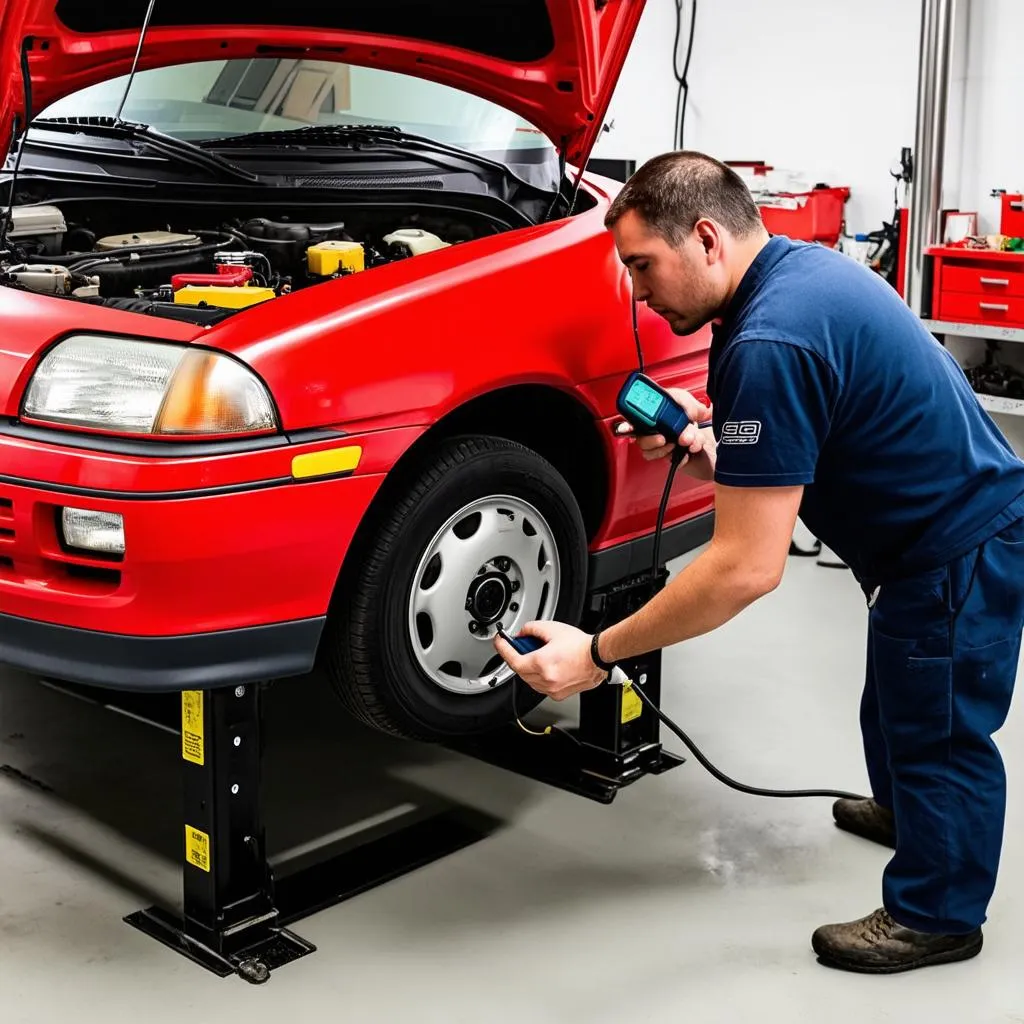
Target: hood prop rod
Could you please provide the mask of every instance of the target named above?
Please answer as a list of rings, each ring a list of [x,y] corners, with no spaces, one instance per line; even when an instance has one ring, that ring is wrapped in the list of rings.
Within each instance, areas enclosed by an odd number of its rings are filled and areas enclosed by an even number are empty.
[[[114,120],[119,125],[124,125],[121,116],[132,85],[146,36],[155,6],[155,0],[149,0],[147,10],[142,25],[135,55],[127,83]]]

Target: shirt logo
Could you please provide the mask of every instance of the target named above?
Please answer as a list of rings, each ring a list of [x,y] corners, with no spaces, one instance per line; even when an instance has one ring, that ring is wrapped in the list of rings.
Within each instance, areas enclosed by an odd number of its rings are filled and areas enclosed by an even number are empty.
[[[761,421],[751,420],[743,421],[727,421],[723,426],[720,444],[750,445],[758,444],[762,426]]]

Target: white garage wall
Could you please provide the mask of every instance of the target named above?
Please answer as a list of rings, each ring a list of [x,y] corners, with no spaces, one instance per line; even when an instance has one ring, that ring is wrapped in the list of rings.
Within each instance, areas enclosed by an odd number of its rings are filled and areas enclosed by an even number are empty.
[[[699,0],[684,144],[724,159],[758,159],[801,174],[811,183],[849,184],[853,192],[847,211],[850,231],[873,230],[892,215],[894,181],[888,174],[904,146],[914,145],[921,0],[780,0]],[[1024,188],[1024,133],[1020,132],[1019,100],[1024,93],[1024,66],[1019,59],[1019,42],[1024,36],[1024,4],[1018,0],[959,0],[949,111],[944,204],[980,211],[984,228],[995,229],[999,217],[995,201],[987,198],[992,187]],[[676,0],[648,0],[641,24],[608,113],[615,129],[603,136],[594,156],[642,161],[672,147],[676,85],[671,72]],[[683,0],[685,30],[693,0]],[[685,36],[680,45],[680,66],[685,52]]]
[[[894,180],[888,175],[903,146],[913,145],[916,104],[917,51],[920,27],[920,0],[779,0],[699,0],[684,145],[711,153],[720,159],[759,160],[805,175],[809,183],[849,184],[853,192],[847,213],[851,231],[873,230],[892,215]],[[610,112],[616,128],[602,139],[600,156],[642,159],[671,147],[676,86],[671,72],[676,0],[649,0]],[[683,0],[685,30],[692,1]],[[680,44],[680,68],[685,54],[685,38]]]
[[[966,97],[964,125],[964,144],[960,152],[962,188],[960,198],[961,208],[979,211],[981,230],[998,231],[999,202],[989,196],[993,188],[1024,191],[1024,117],[1021,112],[1021,103],[1024,98],[1024,67],[1020,60],[1021,42],[1024,38],[1024,4],[1017,0],[970,0],[970,23],[965,33],[967,38]]]

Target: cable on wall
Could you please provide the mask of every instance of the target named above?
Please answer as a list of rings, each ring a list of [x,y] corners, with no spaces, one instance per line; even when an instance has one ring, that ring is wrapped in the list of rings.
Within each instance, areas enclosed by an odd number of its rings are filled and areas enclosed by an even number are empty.
[[[676,27],[673,54],[673,74],[678,84],[674,128],[674,149],[683,149],[686,110],[689,93],[688,77],[694,44],[697,9],[697,0],[690,0],[689,38],[683,70],[680,72],[678,64],[679,56],[679,46],[683,29],[683,12],[684,0],[675,0],[676,8]]]

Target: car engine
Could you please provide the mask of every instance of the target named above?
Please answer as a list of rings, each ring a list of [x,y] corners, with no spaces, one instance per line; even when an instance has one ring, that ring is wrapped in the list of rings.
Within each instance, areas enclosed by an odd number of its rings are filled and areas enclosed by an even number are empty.
[[[6,252],[0,253],[0,285],[196,323],[213,323],[240,310],[294,291],[470,240],[478,234],[469,224],[441,215],[410,213],[387,224],[362,210],[347,219],[312,222],[286,215],[238,217],[208,224],[196,223],[199,217],[186,218],[180,225],[152,216],[143,222],[110,212],[76,222],[56,205],[13,206],[8,224]]]

